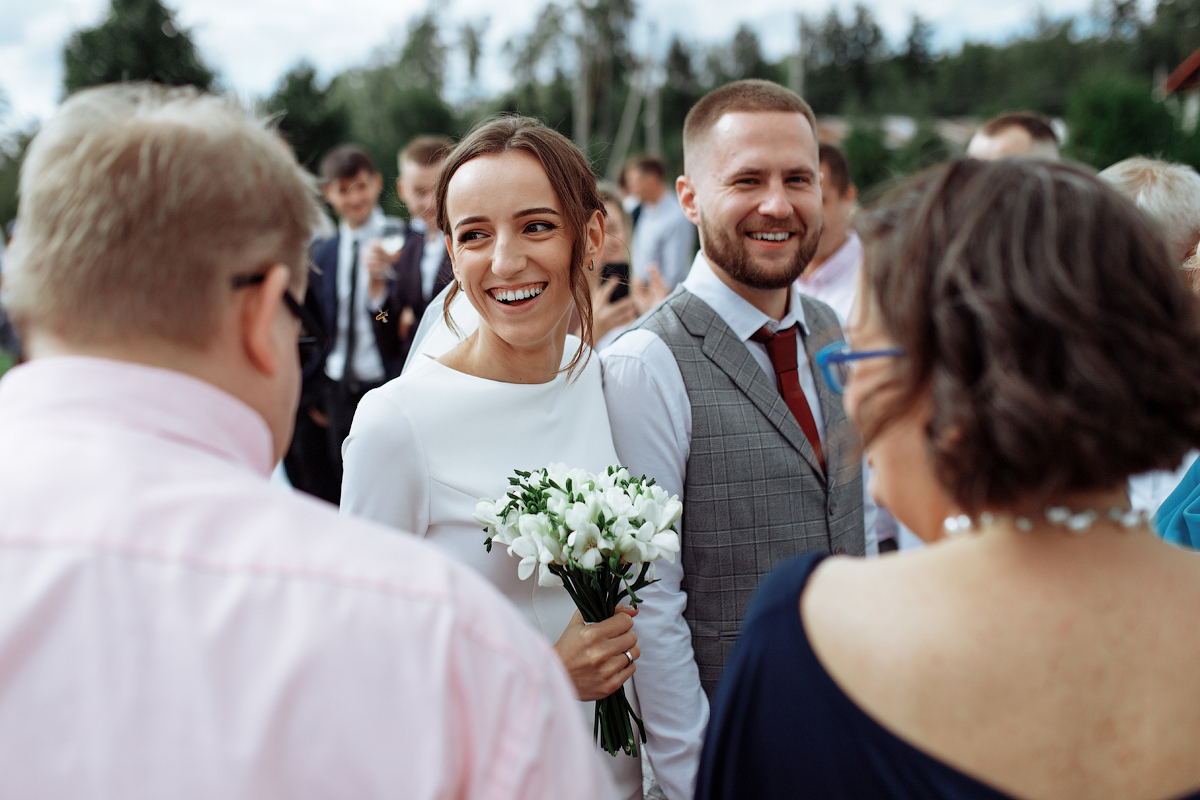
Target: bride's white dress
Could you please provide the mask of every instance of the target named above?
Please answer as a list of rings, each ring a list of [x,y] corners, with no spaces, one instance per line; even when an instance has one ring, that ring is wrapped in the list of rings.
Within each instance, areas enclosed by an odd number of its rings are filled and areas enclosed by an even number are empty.
[[[472,518],[479,498],[497,499],[507,492],[514,469],[531,470],[558,462],[595,472],[617,463],[602,389],[599,359],[593,356],[574,382],[564,372],[546,384],[516,384],[486,380],[451,369],[432,359],[427,348],[402,376],[364,396],[343,449],[345,467],[341,510],[416,533],[480,571],[510,599],[551,643],[557,641],[576,609],[564,588],[538,586],[536,575],[525,581],[517,579],[517,561],[499,544],[487,553],[482,526]],[[641,798],[642,779],[639,761],[621,754],[615,758],[600,753],[612,768],[623,798]],[[591,728],[594,703],[581,703],[579,711]],[[568,362],[580,342],[568,336],[563,362]],[[441,351],[458,340],[455,336],[434,347]],[[631,680],[625,687],[632,703],[637,704]]]

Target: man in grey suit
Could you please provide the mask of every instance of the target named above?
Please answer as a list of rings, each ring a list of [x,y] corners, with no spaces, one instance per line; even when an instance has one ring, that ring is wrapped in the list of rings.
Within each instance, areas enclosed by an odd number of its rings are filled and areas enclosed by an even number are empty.
[[[681,207],[700,232],[701,249],[686,280],[669,298],[602,353],[607,404],[618,456],[633,474],[645,473],[683,501],[680,563],[658,565],[660,581],[647,589],[635,624],[640,641],[649,642],[638,665],[637,686],[648,734],[646,750],[661,787],[670,800],[690,798],[711,695],[755,588],[772,567],[804,551],[863,554],[861,458],[838,398],[814,370],[814,353],[842,336],[837,316],[827,305],[799,294],[793,284],[815,252],[822,226],[818,150],[813,112],[799,96],[769,81],[739,81],[711,92],[691,109],[684,128],[685,174],[676,181]]]

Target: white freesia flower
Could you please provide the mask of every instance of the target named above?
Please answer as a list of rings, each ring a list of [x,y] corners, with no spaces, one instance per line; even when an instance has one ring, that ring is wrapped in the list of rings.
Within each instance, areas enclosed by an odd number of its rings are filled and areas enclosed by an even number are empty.
[[[560,518],[564,516],[567,509],[570,505],[570,499],[566,493],[554,488],[550,488],[547,500],[547,510],[552,514]]]
[[[666,504],[662,506],[662,510],[659,522],[659,531],[665,531],[672,526],[680,519],[683,508],[682,504],[676,497],[672,497],[667,500]]]
[[[577,560],[580,567],[586,570],[593,570],[602,563],[604,557],[598,548],[592,548],[583,553]]]
[[[674,563],[675,559],[675,554],[680,551],[680,544],[678,536],[675,532],[671,531],[655,533],[651,540],[651,544],[655,547],[658,557],[666,558],[669,562]]]
[[[503,520],[499,513],[508,503],[499,501],[494,502],[485,499],[478,502],[473,516],[475,520],[487,527],[497,528],[503,524]],[[506,501],[506,498],[501,499]]]
[[[633,479],[624,468],[611,467],[596,475],[559,463],[544,469],[518,473],[506,495],[496,500],[480,500],[473,517],[485,528],[492,542],[507,545],[509,555],[518,557],[517,574],[524,581],[537,571],[539,586],[566,586],[590,623],[612,614],[624,595],[635,607],[641,599],[636,594],[654,580],[655,561],[663,557],[673,562],[681,546],[673,527],[683,511],[681,503],[643,477]],[[638,720],[620,688],[614,694],[597,702],[595,724],[603,750],[614,755],[621,752],[638,756],[638,737],[629,718]]]
[[[618,486],[607,489],[603,492],[602,496],[611,513],[605,513],[609,516],[622,517],[636,516],[634,505],[626,491]]]
[[[597,523],[600,511],[600,507],[597,496],[593,494],[587,494],[585,502],[576,502],[564,513],[564,521],[567,527],[572,530],[579,530],[590,524]]]
[[[518,576],[520,580],[527,580],[532,574],[535,567],[539,565],[538,556],[538,547],[530,538],[522,536],[512,542],[507,549],[510,556],[515,555],[521,559],[518,565]]]

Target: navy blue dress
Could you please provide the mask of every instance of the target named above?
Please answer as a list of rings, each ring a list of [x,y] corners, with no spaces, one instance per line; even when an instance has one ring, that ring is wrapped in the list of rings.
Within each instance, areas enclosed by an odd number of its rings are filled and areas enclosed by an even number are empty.
[[[937,760],[886,730],[844,694],[813,653],[799,615],[799,595],[824,554],[798,555],[775,570],[763,581],[750,607],[738,641],[725,668],[714,699],[697,782],[696,800],[765,800],[811,798],[833,800],[1014,800],[1008,795]],[[1200,793],[1189,795],[1187,800],[1200,800]]]

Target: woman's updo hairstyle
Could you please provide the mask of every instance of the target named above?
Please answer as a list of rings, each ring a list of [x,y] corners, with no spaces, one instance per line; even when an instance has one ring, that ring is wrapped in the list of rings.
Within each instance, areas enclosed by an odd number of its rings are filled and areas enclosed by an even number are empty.
[[[450,224],[446,203],[450,180],[462,165],[478,157],[523,151],[541,164],[562,208],[565,227],[572,240],[572,260],[570,270],[571,293],[581,321],[580,346],[566,369],[569,373],[578,366],[586,351],[586,342],[590,341],[593,321],[590,286],[584,271],[585,233],[588,222],[596,211],[605,216],[604,205],[597,192],[595,177],[585,157],[569,139],[535,119],[521,116],[501,116],[481,123],[451,151],[440,170],[435,195],[438,226],[443,233],[450,235]],[[444,317],[451,330],[455,329],[448,310],[460,287],[456,280],[449,288],[443,310]]]
[[[939,482],[966,512],[1027,507],[1078,492],[1116,489],[1132,474],[1177,466],[1186,452],[1200,445],[1200,312],[1156,228],[1128,200],[1078,166],[1035,160],[980,161],[963,159],[923,172],[885,197],[876,208],[860,216],[858,227],[865,243],[865,305],[908,355],[895,361],[893,401],[878,391],[865,399],[868,441],[930,393],[932,409],[926,439]]]

